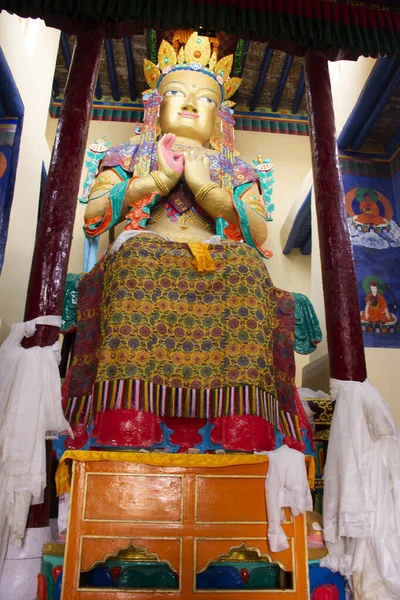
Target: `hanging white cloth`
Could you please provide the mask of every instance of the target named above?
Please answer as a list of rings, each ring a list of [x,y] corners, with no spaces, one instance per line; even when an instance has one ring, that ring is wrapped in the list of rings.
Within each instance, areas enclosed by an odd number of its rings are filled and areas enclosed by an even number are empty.
[[[320,564],[349,577],[354,573],[358,573],[356,580],[357,593],[365,600],[392,600],[400,598],[400,446],[399,433],[391,415],[389,407],[379,393],[367,380],[363,383],[331,380],[331,396],[336,402],[330,434],[327,458],[324,470],[324,535],[329,554]]]
[[[61,358],[59,341],[52,346],[24,349],[21,344],[24,337],[31,337],[39,324],[60,327],[61,321],[60,316],[44,316],[25,323],[14,324],[8,337],[0,348],[0,557],[0,575],[2,569],[8,541],[21,545],[24,537],[28,513],[30,505],[42,502],[44,490],[46,486],[46,460],[45,439],[55,439],[58,432],[72,432],[62,412],[60,380],[58,366]]]
[[[293,515],[297,516],[313,509],[312,497],[309,487],[304,454],[285,445],[273,451],[256,453],[269,455],[269,463],[265,486],[268,521],[268,541],[271,551],[278,552],[285,550],[289,547],[288,541],[281,524],[285,519],[284,507],[291,508]]]

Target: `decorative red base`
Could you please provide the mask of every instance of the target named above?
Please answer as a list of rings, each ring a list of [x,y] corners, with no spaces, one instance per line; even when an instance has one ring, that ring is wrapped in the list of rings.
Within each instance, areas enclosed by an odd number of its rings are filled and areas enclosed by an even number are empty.
[[[93,436],[97,435],[97,443],[102,446],[120,446],[149,448],[155,443],[161,442],[162,438],[162,432],[160,426],[160,419],[151,413],[144,413],[133,410],[110,410],[99,414],[93,432]]]
[[[272,425],[260,417],[247,415],[241,416],[228,416],[218,418],[212,421],[216,425],[211,434],[211,438],[212,442],[220,444],[226,450],[251,452],[275,449],[276,439],[274,429]]]
[[[174,431],[170,438],[170,442],[181,446],[179,452],[187,452],[189,448],[193,448],[196,444],[200,444],[202,441],[202,437],[198,430],[206,425],[206,419],[198,418],[167,417],[163,419],[168,428]]]

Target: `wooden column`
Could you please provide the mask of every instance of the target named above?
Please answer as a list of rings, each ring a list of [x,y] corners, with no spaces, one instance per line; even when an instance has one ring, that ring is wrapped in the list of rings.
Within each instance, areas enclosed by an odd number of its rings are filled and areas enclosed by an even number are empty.
[[[103,38],[96,29],[78,34],[72,59],[52,155],[40,216],[30,275],[25,312],[25,321],[44,315],[61,315],[64,291],[81,173],[86,146],[92,103],[99,67]],[[34,337],[25,340],[25,347],[53,345],[59,337],[59,328],[47,326],[38,326]],[[44,504],[31,507],[28,523],[28,527],[43,527],[48,525],[49,519],[48,500]]]
[[[328,346],[331,377],[343,380],[364,381],[366,377],[366,368],[360,318],[357,286],[351,242],[347,227],[343,186],[339,163],[332,98],[327,59],[322,52],[309,49],[305,58],[305,74],[314,184],[319,236]]]

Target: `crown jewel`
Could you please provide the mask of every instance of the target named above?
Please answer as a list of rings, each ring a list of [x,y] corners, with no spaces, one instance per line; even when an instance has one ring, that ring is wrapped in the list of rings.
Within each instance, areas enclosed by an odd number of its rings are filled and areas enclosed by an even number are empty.
[[[173,69],[185,68],[186,69],[205,72],[217,80],[223,90],[225,100],[231,97],[238,89],[242,81],[239,77],[230,78],[230,74],[233,66],[233,54],[218,60],[216,51],[211,49],[211,45],[208,37],[198,35],[198,32],[193,32],[188,39],[186,45],[181,47],[177,53],[171,44],[163,39],[158,52],[158,66],[146,59],[144,61],[144,73],[147,84],[153,90],[157,87],[161,78]]]

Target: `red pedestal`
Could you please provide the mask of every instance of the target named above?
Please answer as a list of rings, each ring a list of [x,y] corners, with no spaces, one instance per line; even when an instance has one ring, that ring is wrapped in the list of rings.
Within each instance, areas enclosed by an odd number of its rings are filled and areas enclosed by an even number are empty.
[[[343,380],[364,381],[366,377],[366,369],[359,308],[357,286],[351,242],[347,229],[343,186],[339,163],[329,74],[327,60],[323,53],[309,49],[305,58],[306,93],[308,109],[314,183],[319,236],[329,356],[331,377]]]
[[[25,314],[25,321],[44,315],[61,315],[63,296],[72,236],[80,179],[87,139],[92,102],[98,73],[103,38],[96,29],[78,35],[70,70],[51,160],[41,211],[29,282]],[[25,340],[25,347],[52,345],[58,339],[59,328],[38,325],[36,334],[31,338]],[[49,515],[46,505],[38,505],[31,508],[27,527],[42,527],[48,525]]]

